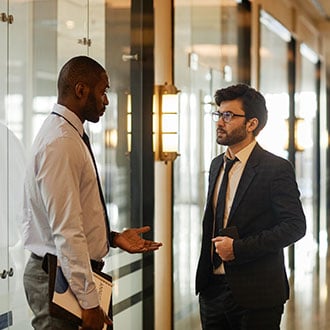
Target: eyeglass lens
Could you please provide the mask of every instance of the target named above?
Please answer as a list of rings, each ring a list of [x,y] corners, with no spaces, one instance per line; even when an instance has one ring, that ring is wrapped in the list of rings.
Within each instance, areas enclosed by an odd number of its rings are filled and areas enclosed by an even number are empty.
[[[213,112],[212,115],[212,117],[215,122],[219,121],[220,117],[221,118],[226,122],[229,122],[230,121],[232,117],[232,113],[228,112],[222,112],[224,113],[217,112]]]

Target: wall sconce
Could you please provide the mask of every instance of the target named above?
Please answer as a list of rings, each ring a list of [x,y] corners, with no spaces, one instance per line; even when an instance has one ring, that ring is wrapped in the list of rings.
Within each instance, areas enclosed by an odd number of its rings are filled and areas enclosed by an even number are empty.
[[[118,137],[117,130],[115,129],[106,129],[105,132],[105,144],[106,148],[113,149],[117,147],[118,141]]]
[[[178,94],[180,91],[173,85],[169,85],[166,83],[163,85],[159,85],[155,86],[153,112],[153,143],[155,155],[155,159],[167,162],[170,161],[174,161],[178,155],[178,117],[179,103]]]
[[[306,133],[305,124],[305,120],[302,118],[297,117],[295,120],[295,130],[294,134],[295,138],[295,147],[296,151],[298,151],[303,152],[305,149]]]
[[[131,94],[129,93],[127,93],[127,110],[126,108],[127,114],[127,152],[129,153],[131,152],[131,148],[132,130],[132,115],[131,98]]]
[[[155,160],[159,160],[167,162],[175,160],[179,154],[178,153],[178,118],[179,102],[178,95],[179,91],[175,86],[166,84],[162,85],[158,85],[154,87],[153,104],[153,150],[155,154]],[[131,151],[132,125],[131,94],[127,93],[127,150],[129,154]]]
[[[306,136],[305,121],[303,118],[297,117],[294,120],[294,145],[295,151],[299,152],[303,152],[305,150],[306,140]],[[289,122],[287,118],[285,121],[286,127],[286,131],[289,132]],[[288,135],[285,140],[285,149],[288,150]]]

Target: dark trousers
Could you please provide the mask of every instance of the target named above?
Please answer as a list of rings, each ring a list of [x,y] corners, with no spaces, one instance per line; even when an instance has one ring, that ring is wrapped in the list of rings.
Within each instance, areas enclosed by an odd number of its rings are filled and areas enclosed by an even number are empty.
[[[257,309],[247,309],[237,305],[230,289],[227,283],[224,275],[217,275],[215,280],[210,284],[208,288],[199,295],[200,311],[201,322],[203,330],[279,330],[280,328],[281,317],[283,313],[283,305],[269,308]]]

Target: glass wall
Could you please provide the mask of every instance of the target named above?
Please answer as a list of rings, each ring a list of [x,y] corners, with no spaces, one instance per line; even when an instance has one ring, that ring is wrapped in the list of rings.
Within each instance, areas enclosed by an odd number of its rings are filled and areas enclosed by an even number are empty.
[[[139,1],[121,0],[82,0],[64,0],[24,1],[0,0],[0,13],[5,13],[1,17],[4,22],[0,21],[0,38],[2,42],[0,53],[0,139],[2,157],[0,159],[0,272],[5,271],[4,279],[0,279],[0,330],[12,324],[11,329],[31,329],[30,320],[32,315],[25,300],[22,277],[25,263],[30,254],[23,250],[19,227],[20,215],[16,211],[20,209],[20,198],[25,166],[25,159],[34,138],[41,124],[51,111],[57,99],[56,81],[59,69],[70,58],[77,55],[89,55],[105,66],[110,76],[111,84],[111,91],[108,96],[110,103],[100,122],[95,124],[86,124],[85,130],[89,131],[103,186],[112,229],[121,232],[124,228],[141,225],[140,217],[131,218],[131,164],[127,141],[127,112],[129,96],[131,92],[131,63],[124,58],[131,53],[131,13],[133,4],[137,3],[135,13],[140,18],[143,14],[143,6],[139,6]],[[112,249],[110,256],[106,258],[105,271],[110,272],[114,279],[113,298],[114,321],[117,329],[143,329],[143,258],[140,254],[133,255]],[[14,16],[13,23],[8,19],[10,14]],[[134,95],[142,92],[139,88]]]
[[[24,146],[25,130],[25,110],[29,104],[31,95],[28,81],[30,77],[29,64],[31,47],[28,39],[31,33],[29,5],[25,2],[10,2],[1,0],[0,5],[1,18],[0,23],[0,38],[1,42],[0,59],[0,189],[0,289],[0,328],[2,329],[12,325],[11,329],[30,329],[29,325],[25,326],[31,315],[26,305],[22,279],[26,256],[22,247],[20,227],[20,222],[22,195],[22,184],[24,176],[26,157],[26,151]],[[15,25],[16,20],[21,23]]]
[[[318,89],[318,58],[316,54],[304,44],[300,44],[297,52],[298,58],[298,71],[299,80],[295,97],[295,110],[296,124],[295,129],[296,133],[295,140],[296,147],[295,164],[297,180],[301,195],[301,199],[306,217],[307,229],[305,237],[295,244],[295,280],[293,285],[295,292],[296,300],[302,303],[295,307],[294,317],[296,327],[299,328],[306,326],[310,328],[318,328],[318,325],[312,320],[304,320],[304,314],[307,309],[313,314],[319,313],[314,303],[310,303],[315,299],[324,299],[323,296],[315,286],[315,269],[319,270],[320,265],[318,261],[318,251],[320,251],[322,257],[326,256],[327,248],[326,244],[319,245],[320,241],[320,234],[326,239],[325,232],[320,232],[319,201],[320,196],[319,161],[320,161],[318,129],[319,112],[318,101],[319,90]],[[288,309],[294,304],[291,301]],[[304,294],[302,294],[302,287],[304,287]],[[322,322],[320,318],[315,322]],[[324,258],[323,262],[327,263]],[[310,295],[308,298],[306,294]]]
[[[284,158],[288,158],[288,145],[289,131],[288,120],[290,115],[289,102],[289,83],[288,78],[289,74],[288,69],[288,45],[291,39],[290,33],[277,21],[263,10],[260,17],[260,45],[259,54],[260,58],[259,89],[265,97],[268,110],[268,121],[265,127],[260,133],[257,138],[262,147]]]
[[[201,232],[201,225],[206,194],[208,187],[208,173],[211,159],[222,150],[216,143],[215,125],[212,121],[210,113],[215,110],[213,94],[218,89],[237,82],[244,69],[243,64],[239,67],[238,62],[242,63],[241,57],[249,58],[249,54],[244,53],[240,47],[244,48],[244,44],[238,42],[244,32],[241,27],[242,19],[238,25],[239,8],[236,1],[225,1],[217,0],[204,2],[194,1],[174,0],[175,19],[174,28],[174,77],[175,85],[181,90],[179,115],[180,119],[179,137],[180,143],[179,149],[180,155],[174,163],[174,219],[173,223],[174,301],[174,329],[199,329],[199,321],[198,300],[194,293],[195,287],[195,273],[200,250]]]
[[[283,326],[290,327],[291,323],[287,323],[287,312],[290,311],[296,327],[303,321],[304,310],[310,310],[313,315],[313,307],[303,301],[311,302],[312,298],[299,297],[301,290],[301,286],[310,286],[309,294],[314,294],[313,287],[315,283],[313,279],[313,268],[318,267],[316,263],[320,231],[319,205],[320,191],[319,168],[320,155],[319,142],[319,99],[318,56],[304,44],[296,45],[288,30],[268,13],[261,11],[260,16],[260,89],[265,96],[269,113],[267,125],[258,138],[261,145],[267,149],[283,157],[290,159],[295,167],[297,181],[307,222],[307,231],[305,236],[293,246],[286,249],[287,270],[289,274],[294,270],[294,277],[290,276],[291,286],[294,290],[295,298],[300,301],[299,306],[295,311],[294,301],[290,300],[285,306],[285,312],[282,322]],[[311,329],[317,325],[310,324]]]

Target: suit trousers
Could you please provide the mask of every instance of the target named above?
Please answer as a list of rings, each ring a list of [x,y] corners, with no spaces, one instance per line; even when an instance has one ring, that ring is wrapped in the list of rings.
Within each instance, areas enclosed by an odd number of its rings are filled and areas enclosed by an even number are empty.
[[[268,308],[256,309],[249,309],[237,305],[224,275],[213,275],[214,279],[210,284],[207,289],[200,293],[199,297],[201,322],[203,330],[279,330],[284,307],[283,305]]]
[[[78,330],[78,327],[70,324],[61,319],[50,316],[49,312],[48,275],[42,268],[42,259],[39,260],[35,258],[30,257],[25,268],[23,280],[24,280],[24,285],[26,297],[29,305],[34,315],[31,323],[34,329],[39,330]]]

